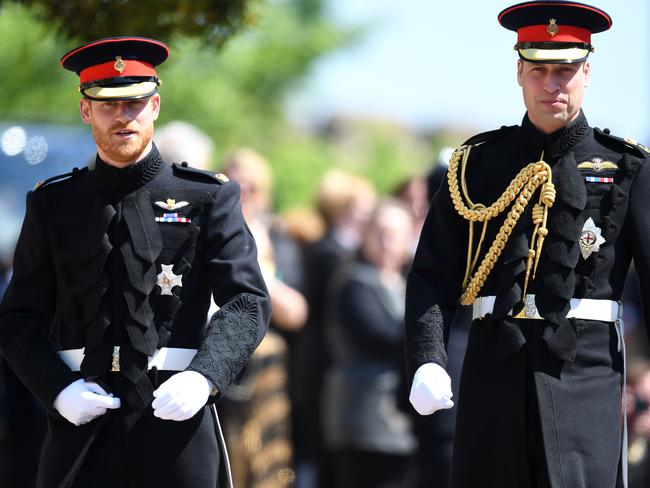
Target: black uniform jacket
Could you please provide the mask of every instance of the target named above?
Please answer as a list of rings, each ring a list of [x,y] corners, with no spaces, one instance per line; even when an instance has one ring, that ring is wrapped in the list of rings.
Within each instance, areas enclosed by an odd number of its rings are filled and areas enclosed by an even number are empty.
[[[86,348],[80,375],[110,389],[123,400],[120,412],[128,428],[135,426],[142,415],[150,415],[153,390],[174,372],[147,372],[147,359],[160,347],[199,349],[188,369],[202,373],[222,392],[240,371],[264,335],[270,315],[270,304],[257,262],[255,244],[241,214],[238,184],[217,179],[214,174],[163,162],[155,146],[140,163],[123,170],[110,166],[98,158],[94,169],[76,170],[65,180],[48,183],[28,194],[26,215],[15,253],[13,277],[0,308],[0,346],[9,364],[49,411],[49,432],[43,449],[39,476],[42,486],[57,486],[74,475],[103,418],[77,428],[63,418],[51,407],[59,392],[79,377],[56,355],[59,350]],[[114,345],[120,345],[120,373],[109,373]],[[180,278],[166,283],[161,274],[163,264]],[[221,308],[206,325],[211,297]],[[120,381],[112,381],[110,376],[119,374]]]
[[[473,322],[461,380],[452,479],[453,487],[528,487],[534,478],[548,477],[553,487],[615,487],[620,450],[622,361],[616,327],[608,322],[567,319],[570,298],[620,300],[628,268],[633,258],[647,297],[650,267],[650,172],[645,148],[590,127],[581,111],[579,117],[562,130],[546,135],[535,128],[526,115],[521,126],[507,127],[469,139],[468,144],[477,144],[471,152],[465,177],[471,201],[491,205],[523,167],[542,158],[550,165],[557,194],[548,216],[548,231],[536,277],[529,286],[543,320],[512,319],[509,312],[521,301],[527,255],[533,229],[531,209],[540,196],[537,191],[514,230],[480,295],[497,295],[493,313]],[[446,340],[460,297],[467,256],[468,224],[453,208],[448,185],[444,183],[432,203],[408,279],[406,319],[407,352],[411,376],[419,366],[430,361],[446,366]],[[580,254],[579,239],[587,218],[591,217],[606,241],[585,260]],[[507,211],[490,223],[482,254],[486,253]],[[475,223],[475,239],[482,228]],[[602,178],[593,183],[587,176]]]

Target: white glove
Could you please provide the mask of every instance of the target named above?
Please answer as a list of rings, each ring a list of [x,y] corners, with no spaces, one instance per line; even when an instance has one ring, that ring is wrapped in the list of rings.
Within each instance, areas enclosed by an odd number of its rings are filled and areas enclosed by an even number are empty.
[[[451,400],[452,394],[450,377],[442,367],[434,363],[426,363],[418,368],[414,377],[409,397],[411,403],[417,412],[421,415],[429,415],[441,409],[450,409],[454,404]]]
[[[200,373],[193,371],[184,371],[175,374],[162,384],[158,389],[153,392],[154,400],[152,404],[154,411],[154,416],[162,419],[180,421],[186,420],[194,416],[206,403],[213,386],[211,382]]]
[[[55,399],[53,405],[56,410],[65,418],[74,425],[79,426],[87,423],[96,418],[105,414],[108,409],[118,409],[121,405],[120,399],[109,394],[96,383],[79,379],[69,385],[60,392]]]

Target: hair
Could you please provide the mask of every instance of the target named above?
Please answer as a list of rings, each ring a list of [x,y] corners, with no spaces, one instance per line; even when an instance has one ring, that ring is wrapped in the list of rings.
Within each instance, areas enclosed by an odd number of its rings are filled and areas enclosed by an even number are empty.
[[[334,225],[348,210],[351,204],[359,198],[368,197],[374,199],[376,198],[376,193],[371,183],[361,177],[340,169],[331,169],[324,174],[317,189],[316,196],[316,208],[329,226]]]
[[[212,163],[212,157],[214,150],[214,144],[210,138],[203,132],[192,124],[182,121],[173,121],[156,130],[154,134],[154,141],[164,160],[170,163],[174,162],[179,163],[184,161],[188,162],[191,166],[203,169],[208,169]]]
[[[256,151],[250,148],[243,147],[234,150],[225,156],[222,165],[222,169],[226,174],[234,172],[239,172],[246,175],[246,177],[251,179],[256,191],[263,195],[269,201],[272,185],[272,170],[267,160],[260,154]]]

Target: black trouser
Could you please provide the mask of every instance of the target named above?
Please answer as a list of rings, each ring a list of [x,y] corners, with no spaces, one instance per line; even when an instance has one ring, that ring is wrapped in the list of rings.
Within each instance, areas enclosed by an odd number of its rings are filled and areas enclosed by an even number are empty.
[[[122,413],[126,410],[123,405],[122,409],[108,411],[104,424],[90,448],[73,483],[74,488],[217,488],[220,455],[213,420],[208,407],[204,408],[193,417],[185,421],[161,420],[154,416],[151,407],[147,408],[133,426],[127,429]],[[125,379],[117,374],[109,374],[107,378],[107,389],[119,397],[120,385]],[[160,372],[160,383],[170,377],[173,372]]]
[[[413,463],[412,458],[408,456],[387,454],[383,453],[351,449],[345,449],[334,453],[336,488],[406,488],[413,485],[411,479]]]

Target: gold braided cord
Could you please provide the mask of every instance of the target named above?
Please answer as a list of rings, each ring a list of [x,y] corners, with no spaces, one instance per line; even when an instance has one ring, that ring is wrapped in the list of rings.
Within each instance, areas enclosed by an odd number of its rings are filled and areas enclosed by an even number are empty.
[[[488,207],[479,203],[472,202],[467,191],[465,172],[467,163],[472,146],[462,146],[452,153],[449,166],[448,179],[451,198],[455,209],[464,219],[469,221],[469,236],[467,264],[460,303],[466,305],[473,303],[495,265],[511,235],[513,230],[535,191],[541,186],[539,203],[533,208],[533,222],[535,226],[528,255],[524,294],[527,288],[530,272],[534,265],[533,277],[536,270],[544,240],[548,232],[546,227],[548,208],[553,205],[555,197],[551,168],[542,160],[528,165],[520,171],[497,200]],[[488,222],[506,210],[514,201],[514,204],[508,213],[504,222],[478,268],[474,271],[480,253]],[[483,222],[483,231],[477,249],[473,253],[473,222]],[[461,185],[459,189],[458,167],[461,167]]]

